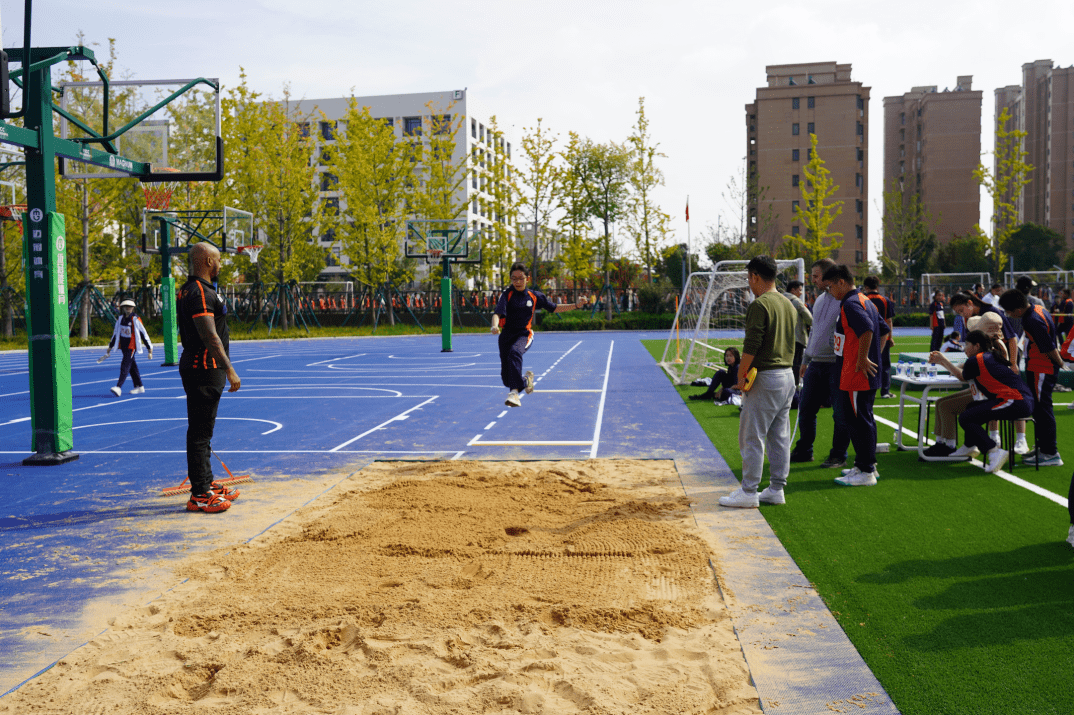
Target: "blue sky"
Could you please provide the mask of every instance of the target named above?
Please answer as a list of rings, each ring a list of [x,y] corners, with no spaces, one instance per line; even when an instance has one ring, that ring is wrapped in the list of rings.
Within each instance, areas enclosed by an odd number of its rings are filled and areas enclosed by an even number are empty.
[[[739,173],[745,146],[744,106],[765,81],[765,65],[813,61],[852,63],[853,78],[871,87],[870,241],[879,247],[883,96],[900,95],[917,85],[954,86],[956,75],[973,74],[975,89],[985,90],[982,115],[987,127],[992,120],[994,88],[1021,83],[1021,64],[1047,58],[1062,66],[1074,65],[1074,3],[1046,0],[1016,3],[947,1],[886,3],[834,1],[749,3],[672,1],[659,2],[381,2],[216,0],[140,1],[37,0],[34,9],[34,45],[71,45],[79,32],[103,47],[115,37],[120,63],[136,79],[163,79],[210,76],[234,85],[242,67],[256,90],[279,97],[286,83],[294,97],[314,98],[399,93],[468,88],[471,98],[490,108],[517,138],[539,118],[563,139],[571,129],[596,141],[623,140],[631,130],[639,97],[644,95],[652,132],[661,146],[666,185],[657,197],[673,219],[677,243],[688,238],[682,209],[690,195],[692,241],[722,213],[728,222],[731,210],[721,196],[730,177]],[[22,45],[23,0],[0,0],[4,48]],[[982,201],[982,221],[987,221],[991,205]],[[983,147],[991,149],[991,132],[983,133]]]

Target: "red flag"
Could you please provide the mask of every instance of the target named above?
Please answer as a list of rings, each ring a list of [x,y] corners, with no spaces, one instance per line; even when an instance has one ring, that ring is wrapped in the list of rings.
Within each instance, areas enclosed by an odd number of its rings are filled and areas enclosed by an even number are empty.
[[[688,200],[687,198],[685,216],[687,223],[689,220],[689,205]]]

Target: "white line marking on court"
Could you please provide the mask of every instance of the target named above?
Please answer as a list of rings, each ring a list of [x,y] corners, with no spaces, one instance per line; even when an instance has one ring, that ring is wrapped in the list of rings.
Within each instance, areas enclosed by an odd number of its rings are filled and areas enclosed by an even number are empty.
[[[381,429],[393,422],[408,419],[409,413],[420,408],[436,399],[439,396],[434,396],[388,420],[337,446],[329,451],[336,452],[373,432]]]
[[[498,419],[502,418],[508,414],[509,410],[505,410],[498,415]]]
[[[483,434],[484,433],[479,433],[468,442],[466,446],[471,446],[477,443],[480,438]]]
[[[307,364],[307,367],[311,367],[321,365],[327,363],[351,359],[363,356],[367,353],[361,353],[355,355],[340,357]]]
[[[1030,482],[1023,480],[1004,470],[999,470],[993,474],[1017,486],[1024,488],[1064,507],[1069,507],[1067,499]],[[874,420],[894,428],[899,429],[898,423],[874,416]],[[904,426],[900,431],[909,436],[919,438],[917,434]],[[976,466],[983,466],[981,460],[974,459],[970,462]],[[933,440],[926,438],[925,443],[932,444]],[[910,451],[916,451],[916,449],[911,449]]]
[[[600,431],[601,429],[608,385],[610,374],[610,368],[614,345],[614,339],[610,345],[601,397],[598,410],[598,414],[592,442],[592,448],[590,452],[590,458],[596,458],[599,445]]]
[[[549,393],[600,393],[603,391],[599,389],[542,389],[534,391],[542,394]]]
[[[491,421],[484,429],[486,431],[490,430],[496,423],[495,421]]]
[[[584,446],[595,445],[590,441],[477,441],[477,438],[483,435],[479,435],[466,446],[570,446]]]
[[[542,378],[549,374],[562,360],[580,345],[582,344],[582,341],[578,341],[569,349],[564,353],[544,372],[540,375],[538,379]]]
[[[248,358],[239,360],[235,360],[229,361],[233,364],[245,363],[246,362],[262,360],[274,358],[283,356],[281,354],[272,355],[264,356],[253,358]]]
[[[358,454],[400,454],[404,455],[417,454],[464,454],[453,449],[434,450],[342,450],[335,452],[328,450],[238,450],[216,449],[216,454]],[[185,454],[186,450],[125,450],[93,450],[79,451],[78,454]],[[0,451],[0,454],[21,455],[34,454],[28,451]]]
[[[459,451],[455,453],[455,455],[448,461],[455,461],[460,459],[463,454],[465,454],[465,451]]]
[[[137,420],[133,420],[75,426],[71,429],[78,429],[125,424],[140,423],[162,421],[176,421],[187,422],[187,417],[181,418],[152,418]],[[271,420],[251,418],[225,417],[217,417],[217,420],[248,421],[261,422],[269,424],[277,425],[272,429],[260,434],[267,435],[282,429],[282,424]]]
[[[30,421],[32,417],[22,417],[24,418],[19,418],[11,420],[7,422],[0,424],[0,426],[4,426],[12,424]]]

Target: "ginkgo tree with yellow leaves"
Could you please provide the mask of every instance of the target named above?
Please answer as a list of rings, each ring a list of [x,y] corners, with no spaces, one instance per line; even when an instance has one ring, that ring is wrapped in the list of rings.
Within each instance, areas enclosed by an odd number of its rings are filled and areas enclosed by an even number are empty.
[[[802,199],[801,205],[792,218],[792,223],[798,224],[802,229],[799,235],[784,235],[784,242],[806,260],[806,265],[810,265],[817,260],[830,256],[832,252],[843,245],[842,233],[830,230],[830,226],[842,212],[843,201],[830,201],[831,197],[837,193],[840,187],[834,183],[817,150],[818,140],[816,134],[810,134],[810,159],[803,168],[804,181],[799,183]]]

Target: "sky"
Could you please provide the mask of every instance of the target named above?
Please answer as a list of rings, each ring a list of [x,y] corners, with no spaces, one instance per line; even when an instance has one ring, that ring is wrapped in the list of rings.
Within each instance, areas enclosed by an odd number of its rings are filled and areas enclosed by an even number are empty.
[[[827,0],[801,2],[649,1],[410,2],[241,0],[93,0],[36,0],[32,13],[33,46],[71,45],[81,31],[90,47],[115,39],[119,64],[135,79],[221,78],[225,86],[234,86],[243,70],[255,91],[280,98],[286,85],[292,97],[310,99],[467,89],[469,98],[493,112],[516,143],[539,119],[563,141],[572,130],[597,142],[624,141],[634,126],[639,97],[644,97],[651,133],[665,157],[659,162],[666,180],[656,199],[672,219],[675,243],[690,241],[698,252],[706,227],[735,221],[733,208],[724,198],[730,178],[741,173],[746,141],[745,106],[766,81],[765,65],[826,61],[852,64],[852,79],[870,87],[869,236],[875,257],[880,247],[884,96],[899,96],[916,86],[954,87],[958,75],[973,75],[973,89],[984,91],[982,148],[991,151],[995,88],[1021,83],[1021,64],[1047,58],[1064,67],[1074,64],[1074,3],[1069,0],[882,2]],[[0,0],[3,47],[22,47],[24,1]],[[992,207],[982,197],[982,225],[986,226]],[[690,225],[683,214],[689,195]]]

